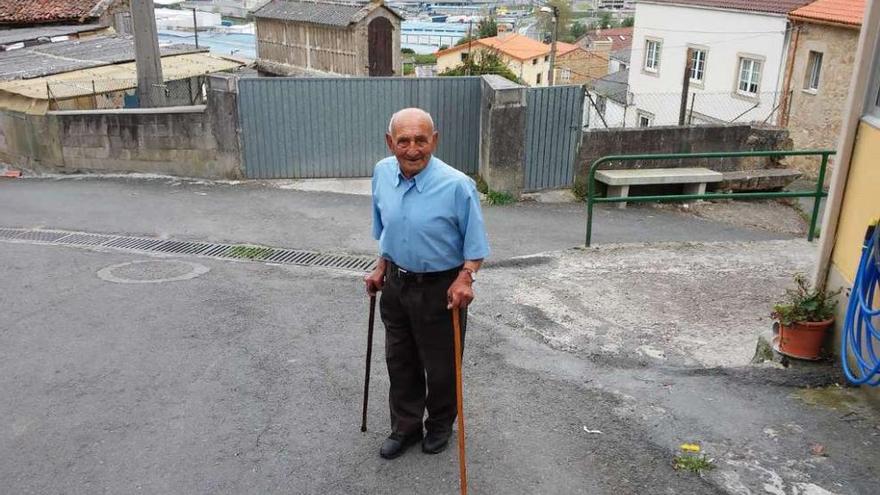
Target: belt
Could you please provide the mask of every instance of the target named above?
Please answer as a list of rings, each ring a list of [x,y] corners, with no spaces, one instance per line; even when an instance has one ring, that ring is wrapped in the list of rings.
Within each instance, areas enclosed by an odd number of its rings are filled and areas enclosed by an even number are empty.
[[[388,273],[397,278],[406,281],[411,281],[419,283],[427,281],[453,277],[456,276],[461,269],[461,267],[456,267],[449,270],[433,272],[413,272],[400,267],[392,262],[388,261]]]

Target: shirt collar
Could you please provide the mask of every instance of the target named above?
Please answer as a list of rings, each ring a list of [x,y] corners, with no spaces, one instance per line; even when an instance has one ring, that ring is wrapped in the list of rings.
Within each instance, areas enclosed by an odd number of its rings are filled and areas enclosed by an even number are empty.
[[[412,180],[415,182],[415,186],[418,192],[422,192],[430,177],[430,173],[434,168],[433,163],[436,158],[432,155],[424,169],[414,176]],[[395,187],[399,186],[401,181],[409,181],[402,173],[398,163]]]

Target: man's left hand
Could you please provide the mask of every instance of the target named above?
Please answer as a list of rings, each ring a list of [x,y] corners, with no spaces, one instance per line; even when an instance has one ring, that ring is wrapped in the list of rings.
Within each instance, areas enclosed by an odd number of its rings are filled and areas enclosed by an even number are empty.
[[[461,309],[465,308],[471,303],[474,298],[474,294],[472,286],[472,281],[469,273],[462,271],[449,288],[447,292],[447,298],[448,302],[447,309],[451,309],[456,307]]]

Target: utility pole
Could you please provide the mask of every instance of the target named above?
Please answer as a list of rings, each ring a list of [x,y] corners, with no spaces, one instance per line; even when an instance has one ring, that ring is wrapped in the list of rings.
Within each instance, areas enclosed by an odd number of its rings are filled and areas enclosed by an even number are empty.
[[[689,86],[693,65],[693,49],[688,48],[686,55],[686,60],[685,69],[683,77],[683,84],[681,96],[679,119],[678,126],[683,126],[685,122],[687,110],[687,105]]]
[[[557,44],[559,24],[559,8],[554,5],[542,7],[540,10],[541,12],[550,13],[552,14],[554,27],[553,32],[553,36],[551,44],[550,61],[550,68],[548,76],[548,85],[553,87],[554,83],[555,61],[557,48]]]
[[[197,11],[194,7],[192,10],[193,17],[193,21],[194,37],[196,49],[199,49],[198,33],[197,16]]]
[[[165,102],[164,81],[162,73],[161,59],[158,44],[153,0],[131,0],[131,13],[132,23],[135,39],[135,55],[138,83],[137,95],[140,107],[153,107],[164,106]]]

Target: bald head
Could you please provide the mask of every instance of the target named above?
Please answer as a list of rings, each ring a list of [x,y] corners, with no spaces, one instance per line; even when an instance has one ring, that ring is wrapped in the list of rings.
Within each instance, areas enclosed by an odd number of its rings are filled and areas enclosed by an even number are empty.
[[[405,108],[393,114],[389,122],[388,129],[388,134],[394,136],[395,127],[405,122],[411,124],[421,125],[426,123],[429,127],[432,135],[434,131],[434,123],[431,115],[427,112],[419,108],[413,107],[409,108]]]
[[[438,142],[439,136],[434,128],[434,124],[430,114],[419,108],[406,108],[395,113],[390,120],[386,141],[389,149],[396,157],[402,173],[407,177],[413,177],[426,167],[429,162]]]

